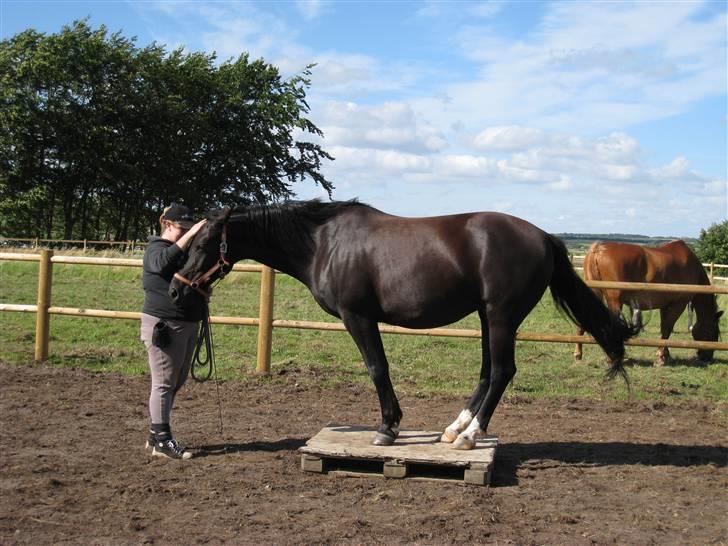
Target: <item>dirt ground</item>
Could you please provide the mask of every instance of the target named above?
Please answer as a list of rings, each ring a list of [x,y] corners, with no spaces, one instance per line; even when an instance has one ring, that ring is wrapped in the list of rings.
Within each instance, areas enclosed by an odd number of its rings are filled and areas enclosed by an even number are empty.
[[[298,448],[328,423],[377,424],[378,408],[373,388],[354,385],[336,389],[298,386],[295,374],[286,377],[283,385],[226,382],[219,386],[225,432],[219,434],[216,384],[189,384],[178,398],[174,428],[178,437],[200,455],[186,462],[153,459],[145,455],[147,379],[47,367],[0,366],[0,544],[403,544],[728,544],[728,439],[724,417],[708,404],[623,403],[575,400],[546,401],[506,400],[499,406],[489,431],[500,438],[491,488],[453,483],[346,477],[301,472]],[[450,397],[403,397],[404,428],[437,430],[451,423],[464,401]]]

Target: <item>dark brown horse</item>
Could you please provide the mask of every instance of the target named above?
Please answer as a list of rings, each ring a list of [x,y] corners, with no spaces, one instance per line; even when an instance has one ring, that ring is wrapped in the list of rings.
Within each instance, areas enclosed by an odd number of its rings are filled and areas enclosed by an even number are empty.
[[[584,259],[584,280],[654,283],[710,285],[710,281],[699,259],[683,241],[675,240],[655,248],[623,243],[610,243],[596,242],[591,246]],[[610,289],[594,289],[612,311],[619,313],[624,305],[629,306],[635,314],[634,319],[637,324],[641,322],[640,312],[644,310],[659,309],[661,338],[668,339],[676,322],[690,302],[695,310],[697,321],[692,330],[693,339],[700,341],[716,341],[719,337],[719,319],[723,312],[718,311],[715,295],[677,292],[630,291]],[[661,366],[670,358],[668,347],[659,347],[654,365]],[[698,358],[703,361],[711,361],[713,356],[713,350],[698,350]],[[574,354],[578,360],[583,354],[579,343]]]
[[[383,418],[373,443],[379,445],[392,445],[398,435],[402,414],[390,380],[389,369],[377,322],[413,328],[432,328],[449,324],[477,311],[482,323],[482,362],[479,382],[467,406],[441,437],[459,449],[473,449],[477,437],[483,435],[503,392],[516,371],[514,354],[516,330],[550,285],[555,302],[596,338],[611,360],[611,374],[623,373],[624,341],[637,332],[618,315],[610,312],[572,269],[564,243],[523,220],[503,214],[486,212],[414,219],[393,216],[357,202],[331,202],[309,201],[215,213],[190,246],[187,261],[170,287],[170,297],[183,303],[214,280],[227,265],[248,257],[293,276],[307,286],[322,309],[341,319],[358,347],[378,393]]]

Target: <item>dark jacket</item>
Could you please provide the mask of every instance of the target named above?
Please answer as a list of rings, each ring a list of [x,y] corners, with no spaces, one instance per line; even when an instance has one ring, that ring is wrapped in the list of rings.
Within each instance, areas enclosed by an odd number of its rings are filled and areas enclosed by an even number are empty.
[[[142,312],[161,319],[173,319],[187,321],[199,321],[203,319],[204,313],[204,302],[201,297],[192,297],[188,306],[183,307],[174,303],[168,293],[169,287],[174,274],[183,266],[185,259],[185,252],[172,242],[160,237],[153,236],[149,238],[149,242],[143,258],[143,273],[142,280],[145,296]]]

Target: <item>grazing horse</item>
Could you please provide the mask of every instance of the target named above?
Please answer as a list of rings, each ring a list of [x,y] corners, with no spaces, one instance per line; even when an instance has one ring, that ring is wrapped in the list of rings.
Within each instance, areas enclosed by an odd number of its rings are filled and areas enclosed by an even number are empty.
[[[317,200],[215,212],[190,246],[186,262],[170,286],[170,296],[181,303],[206,289],[230,264],[248,257],[286,273],[306,285],[319,305],[328,313],[341,319],[360,351],[379,398],[382,420],[372,444],[391,445],[398,435],[402,413],[390,379],[389,368],[377,322],[412,328],[432,328],[450,324],[477,310],[482,323],[482,362],[479,382],[467,406],[441,437],[458,449],[473,449],[477,438],[484,435],[492,415],[509,381],[515,375],[515,337],[518,328],[549,285],[556,303],[581,326],[592,333],[611,360],[610,375],[623,374],[624,341],[637,332],[620,316],[610,312],[573,270],[564,244],[557,238],[520,219],[505,214],[486,212],[424,218],[406,218],[390,215],[356,201],[323,203]]]
[[[710,285],[710,281],[699,259],[683,241],[676,240],[654,248],[624,243],[594,242],[584,258],[584,280],[654,283]],[[685,292],[662,292],[609,289],[594,289],[612,311],[619,313],[625,304],[634,311],[634,322],[641,323],[641,310],[660,309],[660,321],[661,339],[668,339],[676,321],[690,302],[696,312],[697,320],[691,331],[695,341],[716,341],[719,337],[719,321],[722,311],[718,311],[715,294],[696,294]],[[654,365],[661,366],[670,358],[668,347],[659,347]],[[707,363],[713,359],[713,350],[697,350],[698,358]],[[577,344],[575,357],[581,360],[582,353],[581,344]],[[584,330],[579,329],[580,336]]]

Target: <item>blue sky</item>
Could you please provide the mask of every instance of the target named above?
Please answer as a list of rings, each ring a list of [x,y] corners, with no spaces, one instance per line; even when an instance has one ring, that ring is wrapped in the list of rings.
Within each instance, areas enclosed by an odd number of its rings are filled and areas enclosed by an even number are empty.
[[[334,199],[357,198],[385,211],[413,217],[479,210],[496,210],[522,217],[551,232],[634,233],[669,236],[698,236],[700,229],[728,218],[727,175],[728,86],[726,1],[603,2],[453,1],[356,2],[315,0],[246,2],[0,0],[0,31],[4,39],[29,27],[51,34],[78,18],[90,17],[90,24],[138,38],[138,45],[157,42],[194,51],[216,52],[221,60],[247,52],[279,67],[285,76],[296,73],[309,63],[316,63],[309,93],[310,117],[324,132],[323,146],[337,159],[323,168],[335,185]],[[310,180],[295,187],[299,198],[321,197],[321,191]]]

